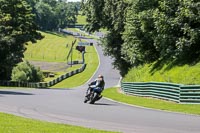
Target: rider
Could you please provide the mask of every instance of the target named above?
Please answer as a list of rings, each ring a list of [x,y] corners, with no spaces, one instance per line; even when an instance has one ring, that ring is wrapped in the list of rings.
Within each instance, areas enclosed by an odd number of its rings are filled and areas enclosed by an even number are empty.
[[[90,92],[93,91],[97,92],[99,95],[99,96],[98,100],[102,98],[101,92],[104,90],[105,82],[104,81],[104,77],[102,75],[98,75],[98,78],[94,81],[89,84],[90,88],[89,86]]]

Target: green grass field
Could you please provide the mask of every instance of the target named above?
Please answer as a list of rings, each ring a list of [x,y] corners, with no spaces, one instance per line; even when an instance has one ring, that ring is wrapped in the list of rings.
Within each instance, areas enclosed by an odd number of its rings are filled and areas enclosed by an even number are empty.
[[[86,20],[86,16],[80,15],[83,13],[79,12],[79,15],[77,17],[77,24],[83,24],[83,25],[87,24]]]
[[[180,104],[168,101],[157,99],[146,97],[142,97],[127,95],[125,95],[121,93],[119,93],[118,88],[108,88],[110,89],[105,89],[103,93],[103,96],[118,101],[132,105],[133,105],[150,108],[155,109],[163,110],[168,111],[183,113],[189,114],[193,114],[200,115],[200,105],[196,104]]]
[[[87,64],[86,68],[82,73],[78,74],[66,79],[59,83],[51,87],[52,88],[70,88],[82,85],[83,84],[89,80],[89,79],[93,74],[96,70],[98,66],[99,62],[98,56],[96,51],[94,47],[92,46],[87,46],[86,48],[85,59],[85,63]]]
[[[80,40],[72,36],[68,36],[60,34],[55,33],[51,33],[41,32],[43,36],[45,36],[42,40],[38,40],[37,43],[31,44],[33,43],[28,43],[27,48],[27,49],[24,54],[25,58],[25,60],[32,61],[41,61],[41,63],[39,63],[44,65],[46,61],[47,62],[66,62],[71,60],[71,55],[67,61],[67,56],[71,47],[72,42],[74,42],[76,40],[76,43],[73,49],[72,59],[75,60],[82,60],[82,54],[78,51],[75,48]],[[42,71],[54,73],[55,77],[53,78],[48,78],[50,77],[45,78],[45,81],[49,81],[60,76],[61,75],[65,74],[65,73],[76,69],[82,67],[79,65],[73,65],[75,66],[65,69],[66,70],[61,70],[57,72],[51,72],[51,70],[44,70]],[[50,65],[48,64],[46,64],[46,65]]]
[[[67,36],[58,34],[54,34],[42,32],[41,33],[46,37],[41,40],[38,40],[37,43],[28,43],[28,45],[26,47],[27,49],[24,54],[26,60],[44,61],[51,62],[66,62],[67,60],[67,56],[70,49],[72,42],[76,39],[72,36]],[[77,50],[73,50],[73,59],[77,59],[81,58],[79,55]],[[78,41],[78,39],[76,43],[77,45]]]
[[[77,126],[72,126],[63,124],[59,124],[47,122],[37,120],[29,119],[24,118],[8,114],[2,113],[0,113],[0,132],[3,133],[109,133],[108,131],[94,130],[96,129],[85,128]]]

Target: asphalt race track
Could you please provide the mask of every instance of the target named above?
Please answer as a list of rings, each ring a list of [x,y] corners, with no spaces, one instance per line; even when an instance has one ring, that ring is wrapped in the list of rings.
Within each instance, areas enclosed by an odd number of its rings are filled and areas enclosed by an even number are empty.
[[[104,98],[94,104],[95,105],[86,104],[83,102],[86,89],[87,89],[87,82],[86,84],[75,89],[35,89],[5,90],[0,90],[0,111],[13,114],[24,117],[48,121],[53,122],[64,123],[73,125],[77,125],[99,129],[113,131],[118,131],[130,133],[200,133],[200,116],[182,114],[162,111],[130,106],[112,101],[108,100]],[[93,42],[96,46],[99,54],[100,59],[100,63],[99,68],[92,78],[89,80],[93,80],[99,73],[105,75],[106,87],[114,86],[118,84],[120,77],[117,71],[112,68],[111,63],[112,59],[108,57],[103,56],[101,49],[93,40],[88,40]]]

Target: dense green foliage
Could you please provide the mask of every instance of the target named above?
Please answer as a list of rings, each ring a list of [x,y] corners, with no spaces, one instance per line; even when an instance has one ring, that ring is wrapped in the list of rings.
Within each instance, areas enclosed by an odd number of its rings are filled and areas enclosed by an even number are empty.
[[[127,8],[126,19],[125,26],[125,30],[123,34],[123,38],[124,42],[122,45],[122,54],[123,54],[126,61],[131,63],[132,65],[136,65],[140,64],[144,62],[153,61],[159,58],[158,52],[155,48],[154,45],[154,41],[155,35],[157,35],[158,34],[153,31],[155,29],[154,24],[153,16],[153,12],[156,7],[158,7],[158,0],[146,0],[138,1],[140,0],[136,0],[129,5],[131,6]]]
[[[13,81],[32,82],[38,82],[43,81],[44,77],[42,71],[41,73],[40,68],[37,68],[32,65],[27,61],[25,61],[20,63],[15,67],[13,68],[12,73],[12,79]]]
[[[122,75],[126,73],[130,67],[134,67],[143,64],[147,63],[151,63],[157,60],[163,60],[163,61],[171,59],[179,61],[182,63],[195,63],[199,61],[200,55],[200,2],[197,0],[176,0],[172,1],[164,0],[136,0],[132,1],[124,0],[90,0],[84,1],[84,13],[87,17],[88,24],[87,29],[90,31],[98,30],[101,28],[107,28],[109,32],[107,36],[103,39],[102,44],[104,47],[104,53],[110,55],[115,58],[114,65],[120,70]]]
[[[122,53],[126,56],[126,61],[129,61],[133,64],[143,63],[150,62],[160,59],[172,58],[184,60],[189,61],[194,61],[199,59],[200,55],[200,19],[200,3],[196,0],[187,1],[185,0],[177,0],[173,1],[163,0],[160,1],[156,0],[152,1],[147,0],[134,1],[127,11],[126,24],[124,35],[123,38],[125,42],[123,45]]]
[[[68,2],[67,4],[66,0],[27,0],[28,2],[32,7],[33,8],[33,12],[36,16],[36,20],[35,20],[41,31],[42,30],[58,30],[58,28],[64,28],[68,25],[71,24],[75,24],[77,20],[76,16],[77,17],[80,6],[80,2]]]
[[[90,31],[91,32],[97,30],[101,28],[105,28],[109,31],[106,37],[102,40],[102,44],[104,48],[104,53],[113,57],[114,59],[114,66],[120,70],[121,70],[121,74],[124,75],[127,71],[127,67],[130,67],[129,62],[125,61],[122,57],[121,51],[121,47],[123,43],[122,34],[124,31],[124,24],[126,7],[129,5],[123,0],[89,0],[85,1],[84,0],[83,11],[87,18],[86,19],[88,23],[86,26],[86,30]]]
[[[23,53],[25,50],[24,43],[28,41],[35,41],[36,38],[40,37],[40,34],[36,32],[36,26],[34,23],[34,16],[31,12],[32,10],[25,0],[8,0],[10,1],[4,0],[0,0],[0,79],[10,79],[12,69],[17,63],[21,62],[23,57]]]

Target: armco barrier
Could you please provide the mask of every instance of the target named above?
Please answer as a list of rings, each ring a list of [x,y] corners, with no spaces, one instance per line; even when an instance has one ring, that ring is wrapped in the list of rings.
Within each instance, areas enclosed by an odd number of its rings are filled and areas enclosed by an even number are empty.
[[[0,81],[0,86],[4,86],[17,87],[22,87],[37,88],[46,88],[54,85],[65,79],[74,75],[83,71],[84,71],[84,70],[86,66],[86,64],[83,64],[82,67],[74,71],[72,71],[63,75],[62,75],[57,78],[52,80],[53,81],[45,82],[34,83],[28,82],[24,82],[8,81]]]
[[[186,85],[170,83],[156,82],[122,82],[121,84],[121,88],[124,93],[127,94],[141,96],[145,96],[167,100],[173,101],[178,103],[195,104],[200,104],[200,86],[198,85]]]
[[[183,103],[200,103],[200,86],[198,85],[195,85],[191,86],[181,86],[180,89],[180,102]]]

